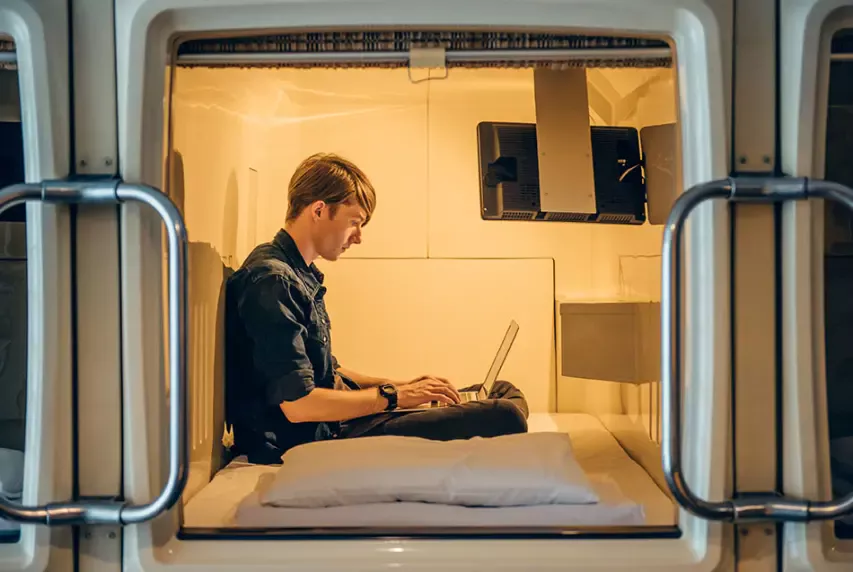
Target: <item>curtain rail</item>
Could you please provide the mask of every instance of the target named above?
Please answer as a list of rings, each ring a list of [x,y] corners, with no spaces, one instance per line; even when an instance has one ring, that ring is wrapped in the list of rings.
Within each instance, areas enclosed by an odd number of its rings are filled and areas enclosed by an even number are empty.
[[[405,51],[377,51],[375,52],[303,52],[283,53],[279,52],[237,53],[182,54],[177,57],[177,63],[193,65],[218,63],[235,65],[246,64],[281,63],[307,64],[350,63],[408,63],[410,54]],[[470,50],[446,51],[445,56],[447,63],[460,62],[523,61],[527,60],[548,61],[592,60],[650,59],[669,57],[672,52],[667,48],[640,48],[630,49],[614,48],[612,49],[592,49]]]

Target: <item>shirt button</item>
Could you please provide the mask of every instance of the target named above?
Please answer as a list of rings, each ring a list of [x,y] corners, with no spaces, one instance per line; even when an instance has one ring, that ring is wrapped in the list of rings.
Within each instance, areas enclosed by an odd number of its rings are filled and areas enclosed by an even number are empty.
[[[323,342],[326,343],[327,341],[327,336],[323,336]]]

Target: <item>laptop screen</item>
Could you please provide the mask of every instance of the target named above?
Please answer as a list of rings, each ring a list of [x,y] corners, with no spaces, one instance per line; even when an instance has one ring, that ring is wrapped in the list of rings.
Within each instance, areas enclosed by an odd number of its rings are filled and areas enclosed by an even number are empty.
[[[519,326],[515,320],[512,320],[488,372],[481,388],[481,392],[486,396],[488,396],[497,377],[504,363],[517,334]]]

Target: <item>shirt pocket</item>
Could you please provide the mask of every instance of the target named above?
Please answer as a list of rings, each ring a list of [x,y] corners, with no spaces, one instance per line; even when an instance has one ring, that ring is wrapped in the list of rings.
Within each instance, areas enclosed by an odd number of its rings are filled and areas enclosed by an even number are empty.
[[[330,344],[330,328],[328,316],[321,305],[316,302],[312,302],[309,315],[309,321],[308,334],[310,338],[323,344]]]

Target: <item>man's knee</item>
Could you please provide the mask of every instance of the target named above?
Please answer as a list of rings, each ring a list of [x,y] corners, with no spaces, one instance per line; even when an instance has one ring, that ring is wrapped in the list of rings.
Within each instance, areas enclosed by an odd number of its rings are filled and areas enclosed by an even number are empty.
[[[499,429],[499,434],[505,434],[526,433],[528,429],[527,419],[522,410],[510,400],[497,400],[495,403],[493,413],[497,417],[493,421],[494,427]]]
[[[491,393],[498,393],[503,394],[512,392],[516,392],[521,393],[519,389],[510,382],[505,380],[496,380],[492,386]]]
[[[500,400],[507,400],[512,402],[521,412],[525,419],[529,416],[529,411],[527,402],[523,392],[511,383],[503,380],[500,380],[495,382],[490,394],[490,398]]]

